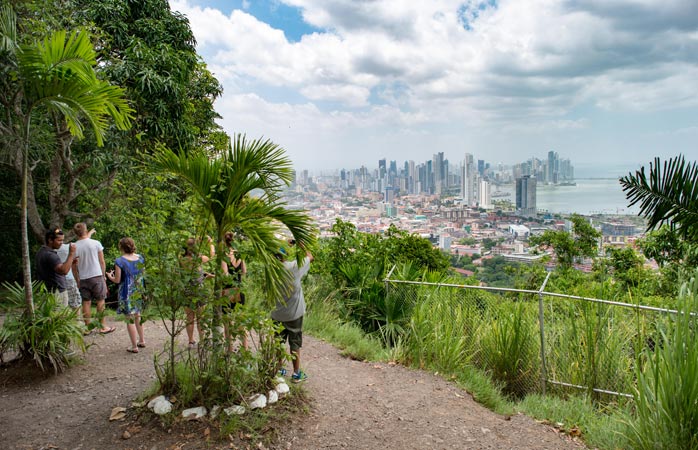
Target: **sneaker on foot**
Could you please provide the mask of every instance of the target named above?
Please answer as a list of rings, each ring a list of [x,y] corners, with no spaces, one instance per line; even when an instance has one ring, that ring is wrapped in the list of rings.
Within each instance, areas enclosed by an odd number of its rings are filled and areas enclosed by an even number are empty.
[[[308,377],[306,373],[302,371],[300,371],[296,373],[294,372],[291,377],[293,383],[299,383],[306,380]]]
[[[286,369],[284,368],[283,368],[279,370],[278,374],[283,377],[287,375],[288,373]]]

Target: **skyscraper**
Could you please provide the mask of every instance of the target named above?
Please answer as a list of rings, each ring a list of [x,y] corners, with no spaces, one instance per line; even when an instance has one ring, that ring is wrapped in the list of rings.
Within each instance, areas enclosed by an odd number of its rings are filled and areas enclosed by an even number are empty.
[[[444,171],[444,152],[439,152],[433,155],[433,159],[434,185],[434,193],[440,195],[444,191],[446,183]]]
[[[481,208],[488,209],[492,208],[491,201],[491,185],[489,181],[481,179],[479,185],[479,197],[478,206]]]
[[[465,153],[465,159],[461,174],[461,195],[465,204],[469,206],[475,205],[477,198],[476,172],[473,155],[469,153]]]
[[[524,216],[536,216],[536,178],[526,175],[516,179],[516,208],[517,214]]]

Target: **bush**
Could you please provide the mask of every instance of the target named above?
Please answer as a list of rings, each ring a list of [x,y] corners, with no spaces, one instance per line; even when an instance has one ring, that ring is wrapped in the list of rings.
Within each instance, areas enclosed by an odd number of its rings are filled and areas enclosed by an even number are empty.
[[[31,317],[24,312],[14,312],[9,314],[0,330],[0,357],[11,350],[17,352],[21,358],[32,359],[43,372],[51,368],[57,373],[63,371],[70,366],[73,345],[84,352],[86,349],[82,333],[82,326],[78,323],[75,312],[70,308],[65,308],[59,305],[55,295],[46,291],[44,285],[35,283],[31,286],[34,292],[35,312]],[[24,288],[18,284],[10,285],[6,284],[7,299],[18,306],[24,302]]]
[[[637,387],[634,397],[636,405],[634,417],[627,418],[627,429],[625,434],[634,449],[698,449],[698,361],[698,333],[695,314],[698,310],[698,271],[693,278],[682,286],[680,298],[682,308],[668,327],[661,331],[661,344],[654,347],[655,353],[646,355],[648,361],[643,367],[639,362],[636,369]]]

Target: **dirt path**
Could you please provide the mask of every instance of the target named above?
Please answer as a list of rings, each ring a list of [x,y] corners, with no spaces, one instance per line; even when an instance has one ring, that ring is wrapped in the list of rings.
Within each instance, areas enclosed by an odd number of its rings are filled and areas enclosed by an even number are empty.
[[[341,357],[333,346],[308,337],[303,348],[304,365],[310,375],[305,387],[313,400],[311,414],[294,421],[290,429],[283,432],[275,448],[314,449],[338,448],[361,449],[579,449],[581,445],[524,416],[515,416],[508,420],[475,403],[468,394],[436,376],[394,365],[358,362]],[[166,434],[158,429],[129,427],[132,437],[127,440],[121,439],[128,423],[107,421],[113,406],[129,406],[134,397],[147,388],[154,380],[152,360],[154,349],[161,348],[166,336],[163,325],[148,323],[146,330],[148,347],[135,356],[125,351],[128,340],[123,323],[116,323],[117,331],[107,336],[91,336],[87,339],[94,344],[86,356],[84,363],[59,376],[35,380],[28,376],[17,377],[17,369],[0,371],[0,447],[4,449],[38,450],[43,449],[158,449],[217,448],[216,444],[207,447],[198,433],[186,436]],[[220,448],[229,448],[224,442]]]

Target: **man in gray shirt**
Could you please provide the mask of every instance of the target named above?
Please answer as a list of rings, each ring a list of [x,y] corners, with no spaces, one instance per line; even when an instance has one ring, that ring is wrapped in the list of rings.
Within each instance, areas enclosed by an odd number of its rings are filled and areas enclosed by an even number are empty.
[[[300,368],[300,350],[302,346],[302,323],[306,307],[301,282],[302,278],[308,273],[313,256],[308,252],[299,268],[296,260],[286,261],[285,252],[281,251],[276,255],[283,263],[291,278],[292,284],[283,298],[276,301],[276,308],[271,314],[272,319],[282,324],[283,328],[280,334],[283,342],[288,340],[291,354],[293,358],[293,367],[292,382],[297,383],[304,380],[308,377]]]

